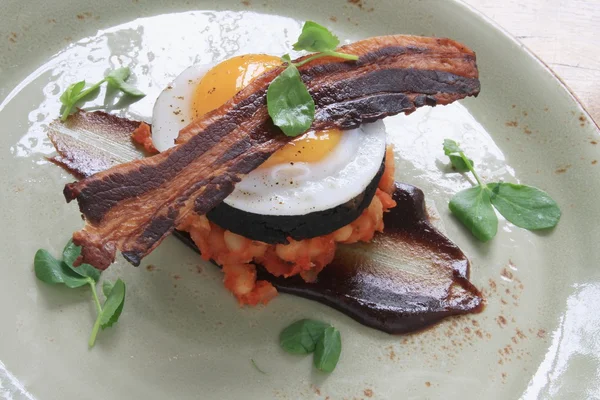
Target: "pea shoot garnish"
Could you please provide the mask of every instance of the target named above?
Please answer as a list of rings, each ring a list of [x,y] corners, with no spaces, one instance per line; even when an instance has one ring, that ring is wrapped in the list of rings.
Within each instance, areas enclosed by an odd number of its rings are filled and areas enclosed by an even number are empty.
[[[267,103],[268,111],[275,125],[283,131],[285,135],[295,137],[307,131],[314,120],[315,110],[315,104],[300,75],[298,67],[321,57],[330,56],[348,60],[357,60],[358,56],[334,51],[341,41],[326,28],[312,21],[307,21],[304,25],[301,33],[297,41],[293,46],[293,50],[300,51],[317,52],[299,63],[293,63],[287,54],[281,58],[287,64],[287,68],[270,83],[267,92]]]
[[[308,319],[304,319],[295,322],[283,330],[280,335],[280,346],[287,352],[293,354],[307,354],[314,353],[313,359],[313,363],[316,368],[321,371],[330,373],[334,370],[339,360],[341,352],[341,334],[337,329],[330,325],[320,321]]]
[[[74,107],[79,103],[91,100],[94,94],[97,94],[98,90],[102,84],[106,82],[111,89],[120,91],[133,98],[140,99],[146,95],[133,86],[126,82],[131,73],[129,67],[122,67],[108,73],[105,78],[89,87],[85,88],[86,82],[83,80],[70,85],[60,97],[60,100],[63,105],[61,117],[61,121],[65,121],[72,112]]]
[[[477,185],[456,194],[449,202],[449,209],[471,232],[478,239],[485,242],[493,238],[497,232],[498,220],[494,208],[507,220],[517,226],[529,230],[537,230],[551,228],[556,226],[561,216],[561,212],[557,204],[546,192],[531,186],[503,182],[485,183],[475,171],[473,161],[466,156],[464,152],[455,141],[445,138],[443,146],[445,154],[449,157],[454,168],[461,172],[470,172],[475,178]]]
[[[99,329],[108,328],[117,322],[122,312],[125,299],[125,283],[120,279],[113,283],[107,281],[103,282],[102,290],[106,300],[101,305],[96,288],[97,283],[100,278],[100,271],[88,264],[82,264],[76,268],[73,264],[81,252],[81,248],[77,246],[70,240],[64,248],[61,261],[55,258],[47,251],[39,248],[34,257],[34,269],[37,279],[49,284],[62,284],[71,289],[86,286],[90,288],[97,312],[97,317],[92,329],[88,344],[90,348],[94,346]]]

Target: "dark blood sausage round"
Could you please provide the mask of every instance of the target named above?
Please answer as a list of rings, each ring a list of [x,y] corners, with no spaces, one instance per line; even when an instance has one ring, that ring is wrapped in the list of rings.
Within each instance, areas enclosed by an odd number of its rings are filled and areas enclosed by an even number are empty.
[[[296,241],[326,235],[356,220],[370,204],[375,194],[379,182],[384,171],[385,156],[380,169],[363,192],[347,202],[326,210],[318,211],[303,215],[264,215],[247,212],[230,206],[223,202],[206,214],[208,219],[223,228],[246,238],[272,244],[288,243],[289,236]]]

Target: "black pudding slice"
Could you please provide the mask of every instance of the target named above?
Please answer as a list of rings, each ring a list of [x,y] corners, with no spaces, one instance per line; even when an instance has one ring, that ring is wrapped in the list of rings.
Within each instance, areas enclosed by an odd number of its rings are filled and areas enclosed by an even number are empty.
[[[384,171],[385,158],[384,156],[380,169],[363,192],[349,201],[332,208],[303,215],[281,216],[254,214],[232,207],[223,202],[206,214],[208,219],[222,228],[247,238],[271,244],[283,244],[288,243],[288,237],[300,240],[326,235],[352,222],[360,216],[364,209],[369,206],[375,194],[379,182]]]

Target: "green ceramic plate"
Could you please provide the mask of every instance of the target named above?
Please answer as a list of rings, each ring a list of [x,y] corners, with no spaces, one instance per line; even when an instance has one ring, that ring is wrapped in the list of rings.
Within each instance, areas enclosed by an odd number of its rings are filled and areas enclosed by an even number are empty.
[[[0,175],[2,180],[0,310],[0,395],[9,398],[70,399],[104,398],[177,399],[475,399],[600,398],[600,245],[600,206],[599,132],[587,114],[552,74],[520,44],[472,10],[457,1],[315,1],[290,2],[266,0],[232,1],[121,1],[57,0],[52,2],[4,0],[0,3]],[[125,116],[148,118],[155,98],[172,77],[191,64],[216,62],[237,54],[260,52],[279,54],[287,52],[307,18],[329,26],[345,41],[383,34],[400,33],[446,36],[463,42],[477,52],[482,85],[480,98],[385,120],[389,135],[396,147],[397,179],[420,186],[439,211],[447,233],[472,259],[472,280],[487,295],[487,309],[478,315],[447,320],[432,329],[415,335],[391,336],[365,327],[326,306],[283,294],[266,307],[241,309],[221,285],[221,273],[175,239],[169,238],[136,269],[120,260],[104,274],[110,278],[121,276],[128,284],[127,303],[119,324],[102,333],[93,351],[85,344],[95,315],[88,293],[40,284],[33,275],[32,258],[37,248],[46,248],[57,254],[81,221],[77,208],[64,202],[61,187],[74,178],[44,159],[53,150],[43,130],[59,111],[58,97],[68,84],[83,78],[94,82],[110,67],[131,65],[139,86],[149,95],[123,112]],[[546,189],[562,205],[563,218],[555,231],[535,234],[501,221],[497,237],[487,245],[476,242],[451,216],[445,206],[452,194],[469,185],[461,174],[449,174],[440,144],[445,136],[460,140],[486,179],[520,181]],[[343,352],[338,368],[329,376],[311,370],[311,359],[287,355],[277,345],[278,331],[301,316],[331,321],[343,334]],[[252,358],[267,374],[261,374],[250,364]]]

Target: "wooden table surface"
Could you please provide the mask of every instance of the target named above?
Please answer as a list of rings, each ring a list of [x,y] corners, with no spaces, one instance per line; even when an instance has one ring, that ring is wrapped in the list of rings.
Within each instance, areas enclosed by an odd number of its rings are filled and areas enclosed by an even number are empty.
[[[517,38],[548,65],[566,84],[579,99],[598,124],[600,124],[600,0],[463,0],[493,20]]]

